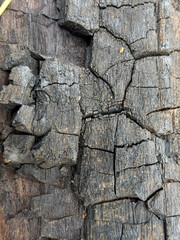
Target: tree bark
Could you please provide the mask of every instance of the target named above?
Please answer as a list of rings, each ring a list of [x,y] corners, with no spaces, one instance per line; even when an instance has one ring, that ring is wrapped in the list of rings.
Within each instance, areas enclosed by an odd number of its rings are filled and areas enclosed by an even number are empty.
[[[178,82],[180,78],[180,4],[178,0],[91,0],[87,1],[79,0],[13,0],[0,18],[0,130],[1,134],[0,175],[0,240],[126,240],[180,240],[180,150],[180,88]]]

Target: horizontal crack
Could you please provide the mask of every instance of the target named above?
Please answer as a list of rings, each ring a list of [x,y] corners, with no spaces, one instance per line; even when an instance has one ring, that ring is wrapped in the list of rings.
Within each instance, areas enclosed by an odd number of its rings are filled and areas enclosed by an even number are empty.
[[[178,109],[180,108],[180,106],[175,106],[177,107],[168,107],[160,109],[155,110],[148,113],[146,116],[150,116],[149,115],[157,112],[161,112],[166,111]]]
[[[165,216],[168,218],[175,217],[180,217],[180,215],[176,214],[178,215]]]
[[[72,214],[70,215],[64,216],[59,218],[53,219],[47,218],[45,217],[43,218],[47,220],[51,223],[65,219],[70,217],[77,216],[79,215],[77,214]]]
[[[145,86],[132,86],[134,85],[130,86],[133,88],[146,89],[157,89],[161,90],[168,89],[172,89],[169,87],[163,87],[161,88],[157,87],[153,86],[155,87]]]
[[[149,4],[154,4],[154,2],[148,1],[147,2],[145,1],[144,3],[140,3],[132,5],[133,4],[122,4],[119,6],[112,4],[107,4],[107,5],[103,7],[99,6],[100,9],[104,9],[112,7],[118,9],[125,8],[123,7],[128,7],[135,8],[139,6],[143,6]]]
[[[119,104],[119,109],[114,109],[107,111],[100,111],[96,113],[88,114],[84,116],[84,119],[93,118],[98,118],[102,115],[103,116],[107,116],[115,114],[121,113],[125,110],[122,108],[122,104]],[[111,108],[110,106],[109,108]],[[115,106],[114,108],[116,108]]]
[[[138,56],[134,59],[139,60],[150,57],[155,57],[168,56],[172,53],[170,52],[161,52],[153,51],[155,52],[150,52],[143,55]]]
[[[96,150],[105,152],[109,153],[114,154],[114,152],[109,150],[98,148],[89,147],[88,145],[84,145],[85,148],[88,148],[92,150]]]
[[[117,175],[121,173],[123,171],[135,169],[139,169],[139,168],[153,166],[159,164],[158,160],[156,163],[147,164],[143,164],[139,166],[135,167],[130,167],[122,169],[121,170],[117,172]]]
[[[108,203],[112,203],[113,201],[113,203],[123,200],[132,200],[133,201],[134,199],[135,202],[139,201],[143,201],[138,198],[131,197],[127,197],[117,198],[119,197],[113,199],[111,200],[107,200],[106,202],[106,200],[98,202],[98,203],[93,204],[94,206]]]
[[[64,85],[70,87],[71,87],[76,84],[78,85],[78,83],[74,82],[71,84],[64,83],[54,82],[55,83],[51,83],[46,85],[42,87],[42,89],[46,88],[50,86],[57,85],[63,86]]]
[[[152,139],[146,138],[148,139],[144,139],[139,141],[135,143],[122,145],[115,145],[116,148],[131,148],[131,147],[139,145]]]

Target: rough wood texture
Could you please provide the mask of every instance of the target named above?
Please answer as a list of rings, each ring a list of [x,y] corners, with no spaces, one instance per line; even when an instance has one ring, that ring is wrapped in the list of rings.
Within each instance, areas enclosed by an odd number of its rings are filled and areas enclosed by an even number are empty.
[[[0,130],[1,134],[0,151],[0,240],[148,240],[180,240],[180,234],[180,89],[179,85],[180,73],[180,6],[178,0],[127,0],[92,0],[88,1],[76,0],[25,0],[14,0],[0,18]]]

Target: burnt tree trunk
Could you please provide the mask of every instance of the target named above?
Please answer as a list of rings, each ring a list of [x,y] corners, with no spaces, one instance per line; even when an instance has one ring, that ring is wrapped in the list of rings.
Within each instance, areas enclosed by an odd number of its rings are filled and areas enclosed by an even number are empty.
[[[1,134],[0,177],[0,240],[131,240],[180,240],[180,73],[180,2],[176,0],[54,0],[13,0],[0,19],[0,130]]]

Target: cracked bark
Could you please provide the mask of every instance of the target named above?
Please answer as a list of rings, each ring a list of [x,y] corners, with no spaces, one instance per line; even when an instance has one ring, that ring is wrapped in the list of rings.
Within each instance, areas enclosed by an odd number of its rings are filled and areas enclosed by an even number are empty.
[[[0,153],[0,240],[55,240],[59,239],[72,240],[137,240],[179,240],[180,204],[179,198],[180,190],[180,165],[179,161],[180,143],[179,131],[180,127],[180,90],[178,82],[180,75],[180,52],[179,1],[173,0],[152,1],[138,0],[102,0],[96,1],[70,0],[56,1],[50,0],[30,1],[14,0],[0,19],[0,115],[0,130],[1,134]]]

